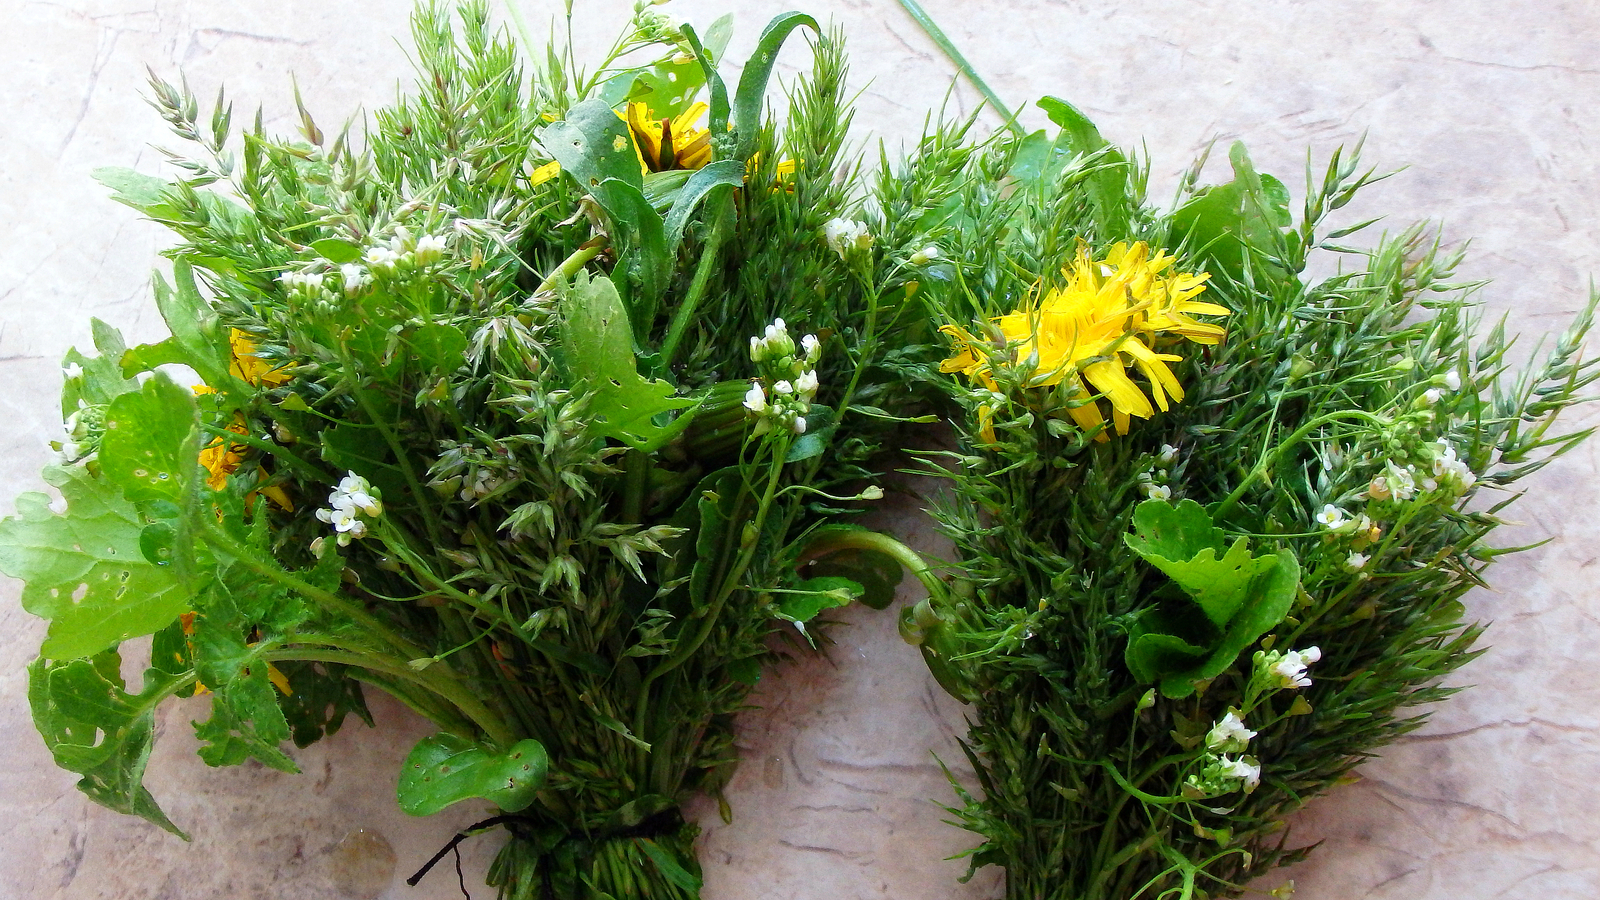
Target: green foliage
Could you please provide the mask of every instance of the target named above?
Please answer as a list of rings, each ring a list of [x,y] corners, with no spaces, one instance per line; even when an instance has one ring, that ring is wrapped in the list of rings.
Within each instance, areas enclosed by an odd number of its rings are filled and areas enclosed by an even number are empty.
[[[36,493],[22,494],[17,501],[17,516],[0,522],[0,571],[25,581],[21,601],[27,612],[51,620],[50,631],[40,653],[49,660],[68,660],[94,657],[128,639],[161,631],[189,607],[190,596],[168,560],[150,561],[140,549],[147,528],[154,524],[108,482],[90,477],[81,467],[50,467],[43,472],[47,482],[60,492],[66,504],[65,513],[52,512],[50,497]]]
[[[397,791],[398,802],[404,811],[413,816],[430,815],[464,799],[484,799],[507,812],[517,812],[530,805],[544,782],[548,763],[544,748],[537,741],[524,740],[497,752],[448,733],[439,733],[423,739],[411,750],[403,764]]]

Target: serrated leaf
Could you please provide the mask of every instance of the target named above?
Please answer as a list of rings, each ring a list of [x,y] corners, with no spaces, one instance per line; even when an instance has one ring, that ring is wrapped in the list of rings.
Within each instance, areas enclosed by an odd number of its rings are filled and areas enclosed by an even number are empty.
[[[240,384],[230,371],[231,351],[226,333],[218,325],[211,307],[198,289],[190,262],[180,259],[173,264],[173,283],[170,287],[158,272],[152,275],[152,285],[157,306],[173,337],[154,345],[144,345],[124,355],[120,363],[125,374],[153,369],[155,365],[174,362],[189,366],[209,385],[220,388]],[[169,350],[160,350],[165,345],[171,345]]]
[[[128,694],[119,674],[120,655],[108,650],[93,661],[80,659],[57,663],[41,657],[29,666],[29,699],[35,725],[58,765],[82,776],[77,787],[94,801],[118,812],[139,816],[187,840],[187,836],[171,822],[142,783],[154,739],[154,710],[170,694],[177,677],[156,667],[146,671],[140,693]]]
[[[521,741],[499,754],[451,733],[440,733],[421,740],[411,751],[404,762],[397,789],[397,798],[402,810],[413,816],[430,815],[462,800],[475,799],[487,800],[506,812],[516,812],[530,805],[545,779],[547,756],[541,744],[531,739]]]
[[[68,507],[60,516],[50,510],[50,497],[36,493],[22,494],[17,501],[18,516],[0,522],[0,572],[25,580],[21,602],[29,613],[52,621],[40,654],[54,660],[90,657],[129,639],[162,630],[190,608],[190,596],[171,566],[152,564],[140,550],[146,522],[115,486],[77,467],[45,469],[45,481],[60,490]]]
[[[198,469],[197,407],[192,391],[179,386],[159,371],[146,381],[139,391],[122,394],[112,401],[106,411],[104,437],[101,444],[100,461],[107,480],[121,488],[128,499],[134,501],[162,500],[178,504],[183,497],[185,488]]]
[[[365,703],[361,683],[348,676],[346,667],[329,663],[314,664],[302,661],[285,661],[275,664],[291,689],[278,697],[278,704],[290,726],[292,739],[296,747],[304,748],[327,736],[332,736],[338,732],[346,716],[354,714],[369,727],[373,727],[373,719]]]
[[[697,406],[692,399],[675,396],[675,389],[669,382],[647,379],[638,374],[629,321],[616,289],[609,279],[580,272],[562,299],[563,314],[562,343],[576,388],[590,395],[591,432],[598,436],[614,438],[642,451],[656,450],[687,426],[692,414],[686,411],[662,426],[652,420],[662,414]]]

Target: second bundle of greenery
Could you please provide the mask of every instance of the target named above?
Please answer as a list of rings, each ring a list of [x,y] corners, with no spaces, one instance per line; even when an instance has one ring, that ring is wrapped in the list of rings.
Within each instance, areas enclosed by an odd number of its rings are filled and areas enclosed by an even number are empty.
[[[1362,226],[1324,235],[1324,220],[1373,179],[1349,156],[1335,154],[1294,221],[1286,188],[1233,147],[1231,183],[1196,189],[1197,163],[1169,213],[1145,204],[1142,167],[1106,143],[1070,104],[1043,100],[1059,134],[1002,135],[973,156],[942,216],[956,275],[919,293],[944,340],[929,348],[921,381],[941,384],[954,407],[959,448],[926,456],[929,470],[953,486],[934,511],[958,549],[951,583],[906,613],[902,628],[946,690],[973,705],[968,750],[983,790],[951,811],[982,839],[971,864],[1005,866],[1008,898],[1117,900],[1233,896],[1255,877],[1308,851],[1289,848],[1283,818],[1421,719],[1406,708],[1446,697],[1441,679],[1474,657],[1478,634],[1459,601],[1500,553],[1486,542],[1515,483],[1587,436],[1551,428],[1598,374],[1579,348],[1592,322],[1593,302],[1540,362],[1515,369],[1500,326],[1474,345],[1470,287],[1449,284],[1454,263],[1419,228],[1384,237],[1364,251],[1332,245]],[[1311,284],[1301,274],[1316,251],[1344,253],[1350,270]]]

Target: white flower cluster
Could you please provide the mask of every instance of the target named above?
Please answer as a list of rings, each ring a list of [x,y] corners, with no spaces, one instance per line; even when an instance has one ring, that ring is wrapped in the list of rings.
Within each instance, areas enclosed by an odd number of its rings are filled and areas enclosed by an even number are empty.
[[[383,507],[379,494],[367,480],[352,471],[343,478],[328,498],[329,508],[319,509],[315,513],[319,520],[333,526],[336,532],[338,547],[347,546],[352,540],[365,537],[368,532],[368,525],[360,516],[375,517],[381,515]],[[313,552],[321,555],[324,538],[318,538],[312,545]]]
[[[1207,752],[1202,758],[1203,764],[1199,772],[1187,778],[1183,786],[1183,794],[1192,799],[1202,799],[1239,791],[1250,794],[1260,783],[1260,766],[1254,758],[1249,756],[1230,757],[1229,755],[1242,753],[1257,733],[1247,727],[1236,709],[1229,709],[1223,718],[1214,723],[1205,740]]]
[[[64,465],[84,465],[96,459],[99,438],[104,428],[104,408],[92,407],[80,397],[78,407],[64,422],[64,438],[54,445],[59,455],[59,462]],[[82,378],[81,366],[73,362],[65,371],[68,378]],[[75,368],[78,374],[73,374]]]
[[[443,259],[448,245],[443,236],[429,234],[416,237],[406,226],[399,225],[390,239],[378,241],[364,252],[359,262],[349,262],[332,268],[320,262],[302,270],[283,272],[277,280],[291,296],[313,301],[332,301],[340,294],[348,298],[358,297],[377,281],[433,266]]]
[[[764,334],[750,338],[750,355],[761,374],[752,384],[745,396],[743,406],[757,419],[755,434],[766,433],[776,422],[790,429],[796,434],[804,434],[807,429],[806,416],[819,388],[816,366],[821,354],[821,345],[816,335],[808,334],[801,339],[799,353],[783,319],[777,317],[765,330]]]
[[[1363,512],[1351,518],[1339,507],[1332,504],[1326,504],[1315,516],[1316,523],[1331,534],[1350,538],[1351,551],[1346,558],[1346,567],[1352,571],[1361,571],[1370,559],[1370,555],[1358,552],[1380,541],[1383,529]]]
[[[1177,460],[1178,449],[1170,444],[1163,444],[1153,461],[1152,469],[1139,474],[1138,478],[1140,491],[1149,499],[1167,501],[1173,496],[1171,488],[1166,482],[1170,479],[1167,467]]]
[[[1258,651],[1254,657],[1256,677],[1260,679],[1271,689],[1296,689],[1308,687],[1313,683],[1305,671],[1309,666],[1319,661],[1322,655],[1319,647],[1313,646],[1304,650],[1274,651]]]
[[[852,219],[836,217],[824,224],[823,234],[828,244],[841,258],[848,259],[850,254],[855,251],[865,251],[873,245],[873,237],[863,223]]]

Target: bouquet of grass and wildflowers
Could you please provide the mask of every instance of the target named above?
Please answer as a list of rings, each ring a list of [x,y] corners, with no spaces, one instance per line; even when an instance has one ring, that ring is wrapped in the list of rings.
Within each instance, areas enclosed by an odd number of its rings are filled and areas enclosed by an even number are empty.
[[[552,46],[535,65],[490,26],[485,3],[424,7],[414,16],[418,87],[376,115],[366,134],[326,134],[306,115],[296,138],[235,129],[222,98],[207,118],[185,88],[153,81],[154,104],[189,149],[169,153],[175,180],[110,169],[98,173],[120,200],[176,232],[170,279],[156,278],[156,299],[172,337],[130,349],[111,326],[95,322],[95,353],[69,352],[61,404],[67,432],[45,477],[61,500],[29,493],[0,528],[0,569],[25,580],[24,605],[51,625],[29,683],[35,723],[55,757],[93,800],[180,833],[143,783],[156,708],[169,698],[210,694],[211,717],[195,726],[205,762],[296,769],[285,742],[306,746],[365,712],[363,689],[386,691],[439,728],[407,756],[397,790],[401,807],[421,816],[461,801],[487,802],[511,834],[488,876],[504,897],[695,897],[699,870],[680,804],[694,792],[717,792],[735,758],[730,725],[769,656],[767,637],[859,597],[882,601],[893,580],[830,519],[881,495],[864,467],[893,417],[873,403],[889,384],[874,361],[904,279],[877,273],[843,155],[845,59],[838,39],[795,12],[772,21],[733,91],[718,76],[727,20],[700,35],[643,6],[597,70],[580,72],[572,47]],[[779,46],[798,30],[812,34],[813,65],[792,88],[784,127],[765,118],[766,87]],[[123,655],[150,641],[142,682],[123,682]]]
[[[1198,163],[1168,212],[1145,203],[1141,165],[1101,139],[1091,122],[1062,100],[1042,100],[1058,133],[1001,134],[972,157],[943,216],[954,278],[926,281],[920,294],[941,339],[929,347],[920,379],[943,385],[958,437],[956,449],[926,454],[927,468],[952,486],[933,511],[957,547],[950,581],[903,615],[902,629],[948,692],[973,705],[967,748],[982,787],[950,811],[982,839],[971,865],[1004,865],[1009,898],[1192,898],[1235,895],[1260,875],[1309,851],[1291,845],[1282,819],[1423,718],[1408,708],[1448,696],[1440,680],[1474,657],[1480,627],[1465,620],[1460,598],[1503,551],[1488,542],[1516,482],[1586,437],[1552,425],[1600,373],[1580,347],[1593,321],[1593,301],[1541,360],[1518,369],[1500,326],[1475,341],[1474,286],[1450,283],[1455,262],[1420,227],[1380,237],[1364,250],[1337,244],[1364,226],[1328,231],[1324,221],[1374,179],[1350,154],[1336,153],[1294,217],[1282,182],[1255,170],[1241,145],[1231,149],[1232,181],[1198,188]],[[1343,253],[1343,271],[1317,282],[1303,274],[1318,253]]]

